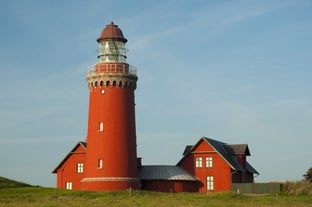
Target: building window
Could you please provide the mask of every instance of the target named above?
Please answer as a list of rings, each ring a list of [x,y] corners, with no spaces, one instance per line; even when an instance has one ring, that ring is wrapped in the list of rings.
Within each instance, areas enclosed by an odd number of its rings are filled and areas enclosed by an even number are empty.
[[[213,191],[214,189],[214,177],[212,176],[208,176],[206,177],[207,185],[207,190],[209,191]]]
[[[213,166],[213,162],[212,159],[213,161],[212,157],[206,157],[206,168],[212,168]]]
[[[101,132],[105,131],[104,130],[104,123],[103,122],[99,122],[99,127],[98,131]]]
[[[100,159],[98,161],[97,167],[98,169],[102,169],[103,167],[103,161],[104,160]]]
[[[72,182],[66,182],[66,189],[68,190],[72,190]]]
[[[196,157],[195,162],[195,164],[196,168],[201,168],[202,166],[202,157]]]
[[[77,163],[77,173],[83,173],[83,163]]]

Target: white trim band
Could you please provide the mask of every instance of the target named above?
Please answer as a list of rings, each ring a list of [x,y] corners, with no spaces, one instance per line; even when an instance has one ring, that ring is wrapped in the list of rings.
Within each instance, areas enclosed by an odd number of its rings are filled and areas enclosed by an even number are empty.
[[[125,177],[93,177],[91,178],[85,178],[80,181],[83,182],[90,182],[107,181],[125,181],[136,182],[141,180],[139,178]]]

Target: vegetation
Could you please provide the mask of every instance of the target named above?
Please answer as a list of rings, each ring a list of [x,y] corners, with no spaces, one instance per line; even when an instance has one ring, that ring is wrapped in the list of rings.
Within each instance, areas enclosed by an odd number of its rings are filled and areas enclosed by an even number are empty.
[[[12,180],[0,176],[0,188],[9,187],[30,187],[31,185],[25,183]]]
[[[309,168],[307,172],[303,175],[304,179],[309,182],[312,182],[312,167],[310,168]]]
[[[312,206],[312,183],[306,181],[298,182],[286,182],[283,186],[283,191],[277,195],[244,195],[231,192],[225,192],[208,194],[194,193],[179,193],[175,194],[144,191],[121,191],[103,192],[81,191],[72,191],[52,188],[32,187],[27,184],[0,177],[0,207],[56,207],[60,206],[65,207],[83,207],[87,206],[98,207],[108,206],[115,207],[115,206],[130,207],[146,206],[169,207],[173,206],[180,207],[199,207],[203,206],[208,207],[250,207],[254,206],[261,207],[275,207],[294,206],[299,207]]]
[[[301,196],[304,195],[312,196],[312,183],[307,181],[303,181],[295,182],[287,181],[287,182],[283,184],[283,193],[287,195]]]
[[[232,192],[225,192],[208,194],[192,193],[179,193],[175,194],[143,191],[124,191],[102,192],[70,191],[51,188],[31,187],[26,188],[0,188],[0,207],[17,207],[21,206],[28,207],[55,207],[59,206],[72,207],[93,206],[91,207],[116,206],[130,207],[145,206],[143,207],[150,206],[165,207],[172,206],[190,207],[194,206],[199,207],[203,206],[208,207],[252,207],[250,206],[264,207],[268,206],[273,207],[295,206],[297,207],[312,206],[312,196],[292,196],[284,194],[277,195],[255,196],[237,194]]]

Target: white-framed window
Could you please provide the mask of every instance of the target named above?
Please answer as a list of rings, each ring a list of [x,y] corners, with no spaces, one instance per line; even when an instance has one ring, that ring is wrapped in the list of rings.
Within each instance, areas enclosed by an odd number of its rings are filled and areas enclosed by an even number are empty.
[[[83,172],[84,168],[83,170],[84,164],[82,163],[77,163],[77,173],[83,173]]]
[[[68,190],[72,190],[72,182],[66,182],[66,189]]]
[[[102,159],[98,159],[97,167],[98,169],[102,169],[103,167],[103,160]]]
[[[212,176],[207,176],[206,178],[207,190],[209,191],[213,191],[214,189],[214,177]]]
[[[99,122],[99,126],[98,130],[99,132],[103,132],[104,130],[104,123],[103,122]]]
[[[212,168],[213,166],[213,158],[211,157],[206,157],[206,168]]]
[[[202,157],[196,157],[195,160],[195,167],[197,168],[201,168],[202,166]]]

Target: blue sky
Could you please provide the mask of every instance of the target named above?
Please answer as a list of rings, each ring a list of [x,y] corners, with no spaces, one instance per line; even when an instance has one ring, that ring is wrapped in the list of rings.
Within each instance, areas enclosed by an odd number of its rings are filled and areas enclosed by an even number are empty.
[[[233,144],[248,143],[251,153],[250,162],[260,173],[255,182],[299,180],[312,164],[312,95],[311,91],[312,41],[312,0],[235,0],[231,1],[209,0],[195,0],[123,1],[119,0],[85,1],[69,0],[65,1],[3,0],[0,4],[0,164],[0,175],[37,185],[55,186],[56,178],[51,172],[75,144],[86,137],[88,110],[88,90],[85,78],[88,66],[97,62],[96,41],[104,27],[112,21],[119,25],[128,41],[126,46],[129,50],[127,62],[137,67],[139,79],[136,94],[136,115],[138,155],[143,157],[143,164],[176,164],[181,158],[185,145],[194,144],[202,135]]]

